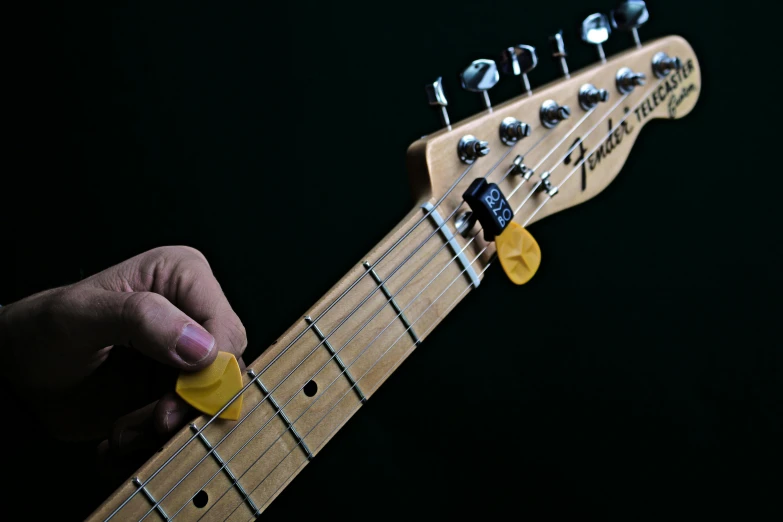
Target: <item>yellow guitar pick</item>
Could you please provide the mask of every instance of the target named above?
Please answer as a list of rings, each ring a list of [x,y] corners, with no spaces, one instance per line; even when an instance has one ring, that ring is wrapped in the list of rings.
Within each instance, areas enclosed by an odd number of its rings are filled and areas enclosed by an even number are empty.
[[[513,283],[520,285],[527,283],[535,274],[541,264],[541,253],[540,248],[533,236],[523,227],[517,223],[511,221],[506,229],[495,240],[499,260],[506,274]]]
[[[218,352],[217,357],[213,363],[205,369],[191,373],[180,373],[175,388],[176,393],[189,404],[204,413],[214,415],[234,397],[243,387],[242,378],[238,363],[234,355],[226,352]],[[242,403],[242,396],[239,396],[219,417],[223,419],[237,420],[241,417]]]

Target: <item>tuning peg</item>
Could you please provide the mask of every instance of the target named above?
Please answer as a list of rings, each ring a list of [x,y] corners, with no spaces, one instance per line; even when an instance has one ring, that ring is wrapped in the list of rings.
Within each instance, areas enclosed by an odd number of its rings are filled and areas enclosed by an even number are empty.
[[[614,10],[612,10],[610,14],[612,26],[617,29],[624,31],[631,31],[637,48],[641,48],[641,43],[638,32],[638,28],[649,20],[649,15],[646,4],[643,0],[628,0],[623,2]]]
[[[550,37],[550,41],[553,53],[552,55],[555,60],[559,60],[562,73],[566,78],[570,78],[569,70],[566,61],[567,54],[565,50],[562,31],[558,31],[556,34]]]
[[[561,106],[553,100],[547,100],[542,105],[540,112],[540,117],[543,125],[547,128],[553,128],[563,121],[569,118],[571,114],[569,106]]]
[[[602,44],[607,41],[611,32],[610,23],[606,15],[600,13],[596,13],[587,17],[582,24],[582,38],[585,42],[596,46],[601,62],[606,64],[606,56],[604,52]]]
[[[448,103],[442,88],[442,77],[438,77],[432,84],[425,85],[425,89],[428,97],[429,104],[432,106],[436,106],[441,109],[440,118],[444,127],[450,127],[450,122],[447,110]]]
[[[670,57],[664,52],[659,52],[653,57],[652,64],[655,75],[659,78],[664,78],[673,70],[678,70],[682,67],[682,63],[679,57]]]
[[[537,55],[534,47],[526,45],[517,45],[519,46],[510,47],[504,50],[501,54],[499,65],[502,73],[507,75],[520,76],[523,87],[528,95],[532,95],[532,92],[527,74],[537,66]]]
[[[480,59],[472,62],[460,75],[461,84],[464,89],[469,91],[482,93],[484,102],[487,109],[491,109],[491,103],[487,91],[496,85],[499,80],[498,70],[496,64],[493,60],[484,59]]]
[[[585,84],[580,88],[579,95],[579,99],[580,105],[585,111],[589,111],[598,106],[599,103],[609,101],[609,94],[607,90],[597,88],[591,84]]]
[[[646,75],[642,73],[633,72],[630,68],[624,67],[619,70],[616,76],[616,82],[618,90],[623,94],[628,94],[632,92],[635,87],[645,85]]]
[[[458,144],[458,153],[460,160],[467,164],[471,164],[478,158],[488,155],[490,152],[489,142],[480,140],[472,135],[464,135]]]

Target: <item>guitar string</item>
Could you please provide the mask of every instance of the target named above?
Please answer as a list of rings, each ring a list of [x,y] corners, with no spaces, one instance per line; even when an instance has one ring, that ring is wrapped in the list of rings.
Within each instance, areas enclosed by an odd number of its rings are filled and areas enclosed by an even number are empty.
[[[438,233],[459,210],[464,204],[464,200],[446,219],[443,225],[438,226],[431,234],[418,245],[414,251],[393,270],[387,278],[379,283],[377,287],[368,294],[360,304],[337,325],[329,334],[325,336],[299,364],[274,388],[269,391],[270,395],[280,386],[321,346],[346,322],[350,319],[363,304],[370,298],[403,266],[433,237]],[[177,456],[179,452],[191,442],[232,403],[249,388],[251,384],[261,377],[266,370],[286,351],[302,336],[297,336],[292,343],[279,354],[262,370],[254,377],[222,408],[187,441],[154,473],[139,486],[123,504],[119,506],[116,511],[105,520],[110,520],[132,497],[157,475],[158,472]],[[484,177],[488,177],[513,150],[520,141],[511,146]],[[188,474],[197,466],[211,454],[213,450],[229,436],[238,425],[242,423],[243,419],[216,444],[194,467]],[[144,518],[149,515],[160,502],[175,488],[179,485],[179,481],[166,495],[157,501],[156,505],[145,514]],[[529,153],[535,147],[550,133],[548,132],[537,141],[525,154]],[[457,182],[449,189],[449,193],[469,171],[475,163],[462,174]],[[250,414],[266,400],[266,396],[262,401],[255,406],[248,414]],[[429,215],[438,207],[433,207],[425,216]],[[368,273],[380,260],[367,269]],[[444,199],[443,196],[436,205],[440,205]],[[323,316],[328,310],[318,316],[319,318]],[[512,169],[505,174],[507,176]],[[308,329],[313,328],[309,325]],[[187,475],[181,479],[184,480]],[[414,227],[418,226],[419,222]],[[391,302],[392,298],[387,303]],[[312,322],[317,322],[317,319]]]
[[[312,326],[308,325],[276,356],[270,361],[264,369],[259,372],[256,378],[252,379],[224,406],[203,426],[154,472],[138,486],[136,490],[111,513],[104,521],[107,522],[112,518],[153,479],[164,468],[186,447],[198,437],[205,428],[209,425],[255,382],[262,374],[294,345],[307,331],[311,330]],[[431,215],[472,169],[477,163],[473,163],[467,167],[454,183],[430,210],[404,233],[370,268],[373,269],[400,244],[420,225]],[[322,312],[313,320],[314,324],[327,313],[359,283],[371,271],[368,269],[358,277],[355,281]],[[380,284],[373,292],[380,288]],[[329,335],[335,332],[335,328]]]
[[[407,310],[408,307],[412,305],[421,294],[427,289],[454,260],[456,257],[451,259],[449,263],[436,275],[434,277],[421,291],[417,294],[405,308],[401,310],[400,314],[397,315],[375,338],[357,355],[352,363],[347,367],[350,368],[354,364],[379,337],[393,324],[395,323],[397,318],[403,313]],[[221,468],[202,486],[199,490],[207,486],[212,479],[224,469],[238,453],[242,451],[260,432],[267,424],[264,424],[250,437],[248,441],[233,454],[231,458],[229,458]],[[312,408],[317,401],[330,389],[332,384],[338,380],[345,372],[340,372],[337,376],[311,404],[295,419],[290,423],[294,424],[311,408]],[[595,130],[595,128],[607,119],[610,114],[617,108],[628,95],[627,94],[621,98],[607,113],[607,115],[594,125],[584,136],[587,136]],[[570,132],[555,145],[553,150],[542,160],[539,163],[534,170],[538,169],[551,155],[568,137],[578,126],[581,122],[573,127]],[[246,472],[261,458],[262,458],[265,453],[274,446],[274,444],[289,430],[287,429],[282,432],[258,458],[251,465]],[[576,143],[572,148],[567,151],[565,155],[550,169],[550,172],[553,172],[568,155],[576,148]],[[519,211],[526,203],[532,193],[534,193],[538,186],[537,184],[526,199],[520,204],[515,213]],[[474,235],[468,243],[463,248],[460,253],[464,252],[465,249],[472,243],[476,236]],[[190,500],[189,500],[170,518],[172,518],[183,509],[186,507]],[[543,205],[540,205],[536,210],[530,217],[526,223],[541,209]],[[525,182],[520,182],[511,194],[515,193]],[[229,490],[226,490],[218,499],[215,503],[220,500],[221,497]],[[316,376],[326,365],[325,365],[315,373]],[[346,344],[339,350],[341,351],[351,340],[350,338]],[[479,253],[479,255],[485,251],[486,247]],[[582,121],[590,114],[588,112],[585,116]],[[503,178],[504,179],[510,172],[509,170]],[[433,259],[430,259],[425,265],[429,263]],[[551,198],[547,198],[543,201],[547,201]],[[565,179],[567,180],[573,172]],[[480,228],[477,232],[477,235],[481,230]],[[410,280],[405,284],[406,287]],[[241,476],[237,479],[237,480],[241,479]],[[402,334],[404,335],[407,330]],[[380,357],[383,357],[384,353]],[[624,117],[622,121],[620,122],[624,121]],[[466,270],[463,270],[463,274],[464,272]],[[414,278],[415,276],[417,274],[414,274]],[[327,361],[327,365],[328,364],[329,361]],[[611,130],[614,132],[614,129]],[[241,475],[244,476],[244,473]],[[565,183],[561,183],[561,185],[563,184]],[[437,255],[437,251],[436,253],[435,255]],[[581,162],[580,165],[581,167]]]
[[[413,275],[409,278],[395,294],[391,296],[387,302],[380,308],[346,341],[344,345],[317,370],[311,377],[311,379],[318,375],[334,358],[338,356],[341,351],[362,331],[363,331],[366,326],[370,324],[371,321],[385,309],[386,309],[385,305],[394,300],[397,295],[407,288],[411,281],[428,266],[443,249],[449,246],[449,243],[444,243]],[[249,444],[256,435],[258,435],[269,422],[273,421],[276,417],[276,415],[273,415],[246,441],[221,467],[200,489],[202,489],[213,479],[218,475],[223,468],[227,466],[233,459],[237,455]],[[555,148],[559,147],[578,127],[580,125],[589,117],[592,113],[594,109],[589,110],[591,111],[586,111],[586,114],[578,121],[576,125],[572,127],[570,131],[555,145]],[[196,464],[196,465],[171,488],[167,494],[162,497],[158,502],[158,503],[162,502],[169,493],[174,489],[179,486],[179,484],[187,478],[187,476],[205,459],[203,459]],[[492,168],[485,177],[485,178],[494,171],[505,158],[512,152],[513,148],[512,146],[503,156]],[[296,396],[304,387],[304,386],[294,393],[286,403],[281,406],[281,409],[284,409]],[[535,148],[549,133],[547,133],[534,144],[525,154],[527,154]],[[506,179],[509,174],[514,170],[513,166],[507,170],[499,182],[501,182]],[[223,442],[228,435],[230,435],[230,431],[216,444],[213,447],[215,450],[219,444]],[[395,322],[394,318],[391,323],[386,326],[381,333],[386,330]],[[182,510],[193,497],[190,498],[175,514]],[[246,415],[250,415],[256,409],[255,407]],[[423,289],[414,298],[414,300],[425,290]],[[539,163],[539,165],[543,163],[543,161],[551,155],[551,151],[542,162]],[[283,380],[285,381],[293,372],[293,371]],[[291,422],[294,424],[298,419],[298,418]],[[448,265],[442,269],[441,272],[446,269]],[[369,346],[369,345],[361,352],[363,353]],[[316,350],[314,349],[306,358]],[[442,225],[437,228],[440,229],[443,225]],[[450,220],[450,217],[446,220],[446,221]],[[460,253],[464,252],[464,249],[460,252]],[[434,278],[430,283],[434,282]],[[413,304],[413,300],[409,304]],[[400,314],[404,313],[404,309]],[[373,341],[377,340],[377,336]],[[395,319],[399,317],[398,314]],[[425,289],[430,285],[428,284]],[[150,513],[148,512],[145,517]],[[455,212],[451,214],[453,216]],[[315,347],[317,348],[320,344]],[[271,395],[272,391],[269,392]],[[152,508],[150,512],[153,510]],[[454,259],[450,260],[453,261]]]
[[[555,147],[539,164],[539,165],[543,163],[554,151],[555,150],[559,147],[570,134],[575,131],[578,126],[594,111],[592,110],[588,111],[587,112],[580,121],[577,125],[573,126],[571,129],[561,140]],[[485,176],[485,178],[494,171],[501,162],[509,155],[513,148],[513,147],[509,149],[503,156],[493,167]],[[215,417],[213,417],[208,423],[203,426],[202,427],[193,437],[191,440],[185,443],[185,446],[190,442],[197,436],[200,434],[200,433],[207,425],[208,424],[213,421]],[[241,391],[236,395],[238,396],[242,394],[249,386],[250,383],[248,383],[248,386],[245,386],[242,391]],[[530,149],[531,150],[547,136],[545,135]],[[331,331],[329,335],[333,334],[337,329],[341,325],[338,325],[338,327]],[[513,168],[507,172],[506,173],[503,178],[504,179],[510,173]],[[401,266],[407,262],[407,260],[411,258],[413,254],[407,258],[401,265]],[[148,479],[147,480],[145,483],[152,479],[157,472],[154,474]],[[325,338],[316,348],[322,344],[327,340]],[[288,378],[296,369],[295,367],[289,375],[289,376],[285,377]],[[417,247],[416,251],[418,251],[423,245],[423,244],[418,247]],[[229,404],[235,400],[236,398],[235,396],[229,403]],[[461,177],[462,178],[467,174],[467,170]],[[456,210],[449,216],[449,220],[451,217],[456,211]],[[274,359],[267,367],[267,369],[270,365],[274,363]],[[394,272],[386,279],[388,280],[393,274],[394,276]],[[370,321],[368,321],[362,328],[368,324],[369,324]],[[172,456],[170,460],[177,456],[176,455]],[[438,232],[436,230],[430,237],[436,233]],[[342,324],[349,318],[347,318],[340,324]],[[352,316],[354,312],[352,312],[349,316],[349,317]],[[412,280],[415,276],[417,274],[413,274],[415,275],[410,279]],[[358,309],[363,303],[360,303],[359,307],[356,308]],[[118,510],[122,508],[122,506],[121,505],[118,509]],[[253,380],[257,379],[259,377],[255,377]],[[395,271],[396,272],[400,267],[398,267]],[[221,439],[221,442],[226,438],[225,436],[224,439]],[[573,147],[572,146],[571,151],[575,148]],[[226,436],[230,435],[230,433],[229,432]],[[366,300],[362,302],[366,302],[367,299],[364,299]],[[183,445],[183,448],[180,448],[180,450],[183,449],[184,447]],[[613,107],[610,111],[614,109],[614,107]],[[315,351],[315,349],[313,351],[310,355]],[[216,416],[220,414],[220,412],[218,412],[218,414]],[[164,465],[162,467],[166,465],[166,463],[164,463]],[[441,198],[441,202],[442,200],[444,198]],[[425,244],[426,242],[428,240],[425,240]],[[377,291],[377,288],[374,290]],[[449,190],[453,190],[453,188]],[[111,518],[112,514],[109,518]],[[159,470],[157,471],[160,471],[160,467]],[[440,229],[440,227],[437,228]],[[279,383],[282,384],[282,383],[283,382]],[[201,462],[200,460],[199,464]],[[160,502],[159,500],[158,504]],[[407,287],[407,282],[406,285]],[[355,337],[356,333],[354,336]],[[329,337],[328,335],[327,338]],[[350,338],[349,341],[350,343]],[[263,369],[262,372],[264,371]],[[317,371],[316,374],[318,373]],[[578,141],[577,143],[579,143]],[[517,188],[519,188],[518,186]],[[416,226],[415,224],[414,226]],[[375,266],[374,264],[373,266]],[[322,313],[321,315],[323,315]],[[373,317],[375,317],[374,315]],[[227,404],[226,406],[228,406]],[[129,498],[128,500],[130,500]],[[570,151],[569,152],[570,154]],[[391,302],[391,299],[390,300]],[[371,319],[372,321],[372,318]],[[297,367],[298,369],[298,366]],[[320,370],[319,371],[320,373]],[[203,459],[202,460],[203,462]],[[176,488],[176,485],[175,486]]]
[[[221,414],[278,360],[308,331],[312,329],[312,325],[308,325],[275,357],[229,401],[200,428],[170,457],[154,472],[137,487],[103,522],[107,522],[122,510],[128,502],[147,486],[163,468],[169,464],[213,422]],[[420,225],[432,214],[472,169],[477,163],[473,163],[460,175],[454,183],[429,211],[413,225],[385,252],[339,296],[322,312],[313,321],[314,325],[343,298],[373,269],[398,246]],[[380,286],[386,282],[385,279],[373,290],[368,298],[380,289]],[[341,326],[339,325],[327,335],[322,344]],[[439,226],[425,241],[434,236],[440,230]],[[501,161],[511,152],[507,151]],[[387,279],[393,276],[393,272]],[[410,256],[403,263],[407,262]],[[411,255],[415,254],[415,250]]]
[[[380,355],[373,365],[351,386],[337,401],[314,425],[301,439],[305,439],[334,409],[340,402],[375,366],[398,341],[406,335],[407,328],[384,353]],[[610,137],[629,116],[634,109],[644,102],[649,92],[653,91],[663,80],[648,90],[639,102],[618,121],[618,124],[607,133],[606,137]],[[433,302],[425,310],[411,325],[410,329],[445,293],[457,280],[461,279],[467,268],[465,268]],[[285,459],[301,444],[298,441],[289,452],[281,460],[248,495],[252,495]],[[561,182],[557,187],[561,189],[567,182],[581,167],[583,163],[579,162]],[[273,498],[277,493],[297,472],[307,462],[305,461],[293,471],[293,473],[270,495],[269,499]],[[522,226],[526,226],[552,197],[551,196],[546,198],[526,220]],[[323,443],[313,450],[317,453],[328,441],[334,433],[343,423],[339,423],[325,438]],[[451,306],[460,301],[465,293],[473,287],[473,283],[469,282],[468,287],[452,302]],[[495,260],[496,256],[493,256],[479,275],[480,278]],[[591,156],[604,144],[602,139],[597,146],[586,155],[587,158]],[[485,246],[474,259],[470,263],[471,266],[487,249],[490,246]],[[437,323],[433,323],[425,332],[422,337],[426,337],[428,334]],[[240,477],[242,476],[258,462],[257,458],[244,473]],[[225,494],[228,490],[227,489],[209,509],[215,505]],[[520,211],[524,203],[515,209],[515,214]],[[229,516],[230,517],[239,507],[239,503]],[[355,363],[361,355],[360,353],[351,365]],[[268,501],[262,507],[268,505]],[[386,375],[392,371],[391,368]]]

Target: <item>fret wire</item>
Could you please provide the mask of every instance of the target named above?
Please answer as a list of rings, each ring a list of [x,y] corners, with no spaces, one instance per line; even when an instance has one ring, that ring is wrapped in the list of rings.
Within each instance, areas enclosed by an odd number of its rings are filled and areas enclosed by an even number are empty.
[[[243,393],[250,387],[252,381],[246,385],[224,406],[216,413],[186,442],[141,484],[145,486],[156,477],[159,472],[169,464],[190,444],[197,438],[199,434],[216,419]],[[370,268],[374,268],[398,246],[422,223],[426,221],[431,212],[428,212],[412,226],[388,249],[379,258]],[[317,322],[339,302],[367,275],[368,271],[365,271],[339,296],[320,314],[313,321]],[[258,376],[262,375],[300,339],[310,330],[309,326],[303,330],[277,355],[269,362],[265,368],[258,372]],[[468,166],[465,170],[434,206],[433,210],[437,209],[440,205],[472,169],[475,163]],[[108,522],[112,518],[136,496],[140,490],[136,490],[107,517],[104,522]],[[402,264],[406,263],[409,258],[405,259]],[[375,288],[372,294],[379,289]],[[426,241],[430,239],[434,234],[432,234]],[[422,246],[421,244],[416,250]]]
[[[459,256],[455,256],[455,258],[452,258],[449,262],[433,279],[430,283],[416,295],[406,307],[399,312],[398,316],[393,319],[391,323],[384,328],[370,343],[370,344],[361,351],[350,365],[348,365],[348,368],[354,364],[365,352],[380,336],[384,332],[388,329],[389,326],[395,322],[396,322],[397,317],[405,311],[423,292],[430,285],[434,282],[434,280],[438,278],[445,268],[446,268]],[[409,326],[408,327],[398,339],[382,354],[381,355],[370,368],[366,373],[356,381],[356,384],[358,384],[358,381],[362,379],[380,360],[399,340],[401,338],[409,331],[412,327],[431,307],[434,303],[436,301],[457,281],[467,270],[467,268],[466,268],[462,270],[462,271],[455,279],[438,297],[434,302],[430,304],[420,316]],[[341,373],[333,380],[315,400],[312,404],[308,406],[308,408],[303,411],[296,420],[292,421],[295,422],[305,414],[328,390],[334,382],[335,382],[341,377]],[[256,459],[250,467],[244,472],[246,473],[259,460],[263,457],[263,456],[282,436],[285,432],[282,432],[275,441],[273,441],[269,447],[260,455]],[[544,205],[552,197],[549,197],[542,202],[532,215],[526,220],[523,226],[527,226],[529,222],[535,215]],[[559,186],[563,186],[573,174],[573,173],[577,171],[581,165],[581,164],[575,167],[564,179]],[[588,131],[585,135],[586,136],[593,132],[597,127],[600,123],[608,118],[608,116],[604,117],[601,121]],[[468,247],[477,236],[478,234],[481,230],[481,227],[477,232],[465,246],[462,250],[463,251]],[[470,264],[472,266],[481,254],[482,254],[487,250],[488,246],[483,248]],[[530,195],[528,195],[528,196],[517,208],[515,212],[516,213],[526,204],[529,199]],[[483,275],[492,263],[494,260],[496,256],[493,256],[493,260],[489,262],[479,275]],[[470,284],[454,302],[456,302],[461,299],[464,294],[468,290],[474,285]],[[316,427],[322,421],[325,416],[329,414],[336,406],[336,404],[316,423]],[[618,126],[626,119],[631,112],[629,112],[631,111],[627,112],[625,116],[618,121]],[[424,334],[425,337],[433,327],[434,328],[435,324],[432,324],[427,330]],[[610,113],[619,106],[619,104],[622,100],[616,104],[609,112]],[[588,155],[588,156],[592,155],[600,146],[600,144],[595,148]],[[610,135],[618,127],[614,127],[616,128],[609,130],[611,131],[607,134]],[[251,438],[251,441],[260,431],[259,429]],[[550,170],[554,171],[554,169],[561,163],[559,162]],[[303,438],[307,436],[315,427],[306,433],[303,437]],[[523,183],[520,183],[517,187],[512,193],[513,194]],[[556,147],[558,147],[562,144],[564,140],[561,140]],[[225,491],[218,499],[218,501],[225,495]],[[388,370],[390,371],[386,373],[384,377],[388,376],[389,374],[392,370]],[[536,185],[531,193],[534,192],[538,185]],[[353,386],[351,386],[346,394],[353,388]],[[580,122],[580,124],[584,121],[584,117]],[[334,429],[329,435],[330,437],[332,433],[334,433]],[[508,171],[504,177],[504,180],[507,175],[508,175]],[[240,449],[234,456],[242,449],[241,447]],[[343,395],[340,400],[342,400],[342,398],[346,395]],[[317,452],[320,447],[315,450]],[[640,102],[636,104],[638,105],[642,102]],[[571,152],[567,152],[566,155],[570,153]],[[282,459],[284,459],[289,455],[285,455],[287,456]],[[274,469],[269,473],[271,474]],[[539,165],[540,166],[542,162],[540,162]],[[316,372],[316,376],[317,374],[319,372]],[[257,487],[253,489],[257,489],[258,485]],[[243,473],[242,477],[245,474]],[[215,505],[217,502],[216,500]],[[654,85],[653,88],[655,87]],[[263,484],[263,479],[262,482]],[[203,485],[202,488],[204,487]]]
[[[413,322],[414,326],[450,288],[456,282],[461,279],[467,270],[465,267],[452,281]],[[397,343],[401,339],[407,336],[407,328],[376,360],[370,368],[362,374],[356,382],[360,382],[383,358]],[[305,439],[311,432],[317,428],[320,424],[340,403],[353,389],[350,387],[335,403],[329,410],[327,410],[308,432],[304,436]],[[297,445],[295,445],[265,477],[259,483],[256,487],[251,490],[250,495],[254,493],[289,455],[293,452]],[[474,286],[472,282],[468,282],[468,286],[466,288],[454,302],[456,302],[461,299],[465,292]],[[293,476],[293,472],[270,497],[274,497],[281,488]],[[471,266],[478,260],[481,255],[488,247],[486,247],[468,264]],[[243,474],[247,473],[257,462],[261,457],[260,455],[248,468]],[[342,423],[338,423],[338,424],[327,436],[328,440]],[[228,490],[227,489],[209,509],[215,506]],[[483,276],[490,264],[489,264],[480,272],[479,277]],[[423,334],[424,338],[434,326],[434,324]],[[325,440],[315,451],[317,452],[326,442]],[[239,506],[237,506],[227,518],[230,518]],[[262,510],[268,502],[262,505]],[[298,472],[298,467],[294,472]],[[201,519],[206,513],[200,517]]]
[[[475,240],[475,234],[466,245],[453,257],[449,261],[411,300],[405,307],[398,311],[396,316],[363,348],[350,364],[349,364],[331,381],[308,407],[297,417],[290,422],[292,426],[304,415],[320,400],[336,381],[337,382],[350,368],[374,343],[391,325],[396,323],[401,316],[421,295],[425,291],[432,285],[435,281],[470,245]],[[226,462],[226,466],[265,428],[274,417],[269,419],[260,427],[249,438]],[[288,430],[284,430],[256,459],[256,461],[263,457]],[[203,489],[221,472],[221,468],[210,477],[199,489]],[[315,378],[328,364],[331,360],[330,358],[311,378]],[[434,259],[434,257],[448,245],[446,242],[428,261],[427,264]],[[409,333],[416,322],[407,325],[403,333]],[[350,338],[334,355],[338,357],[340,352],[351,340]],[[179,513],[195,495],[195,493],[172,517]],[[295,398],[296,394],[281,408],[282,409]],[[358,385],[358,380],[355,381],[349,390]],[[464,268],[458,277],[462,276],[468,269]],[[412,280],[419,272],[418,272],[410,279]],[[469,264],[472,266],[476,259]],[[244,477],[244,472],[239,478]],[[477,233],[481,231],[480,227]],[[425,312],[431,308],[428,307]],[[302,439],[307,435],[303,435]],[[487,249],[485,248],[481,253]],[[454,283],[452,282],[449,287]],[[405,288],[404,286],[400,291]]]
[[[216,419],[220,413],[224,410],[238,397],[245,391],[249,388],[252,383],[252,381],[251,381],[238,393],[225,406],[206,423],[202,427],[198,433],[196,434],[189,440],[181,447],[159,468],[144,482],[145,485],[151,481],[163,468],[164,467],[169,463],[191,442],[199,435],[197,434],[202,432],[210,423],[214,421],[215,417]],[[421,220],[415,224],[404,236],[400,238],[396,244],[394,245],[385,253],[381,257],[378,261],[371,266],[374,267],[387,255],[391,252],[391,250],[401,243],[401,241],[411,233],[423,220]],[[355,283],[353,283],[351,287],[347,290],[330,305],[327,309],[318,316],[319,318],[323,316],[324,314],[328,312],[329,309],[335,305],[337,301],[338,301],[347,294],[347,292],[357,284],[359,280],[365,276],[369,271],[367,271],[361,276],[359,278]],[[301,336],[307,330],[306,328],[303,332],[298,335],[296,339],[289,344],[285,349],[268,364],[262,372],[269,368],[275,361],[279,359],[279,357],[283,355]],[[469,167],[460,177],[459,179],[447,192],[438,202],[438,203],[434,208],[433,206],[433,210],[437,209],[437,205],[439,205],[445,198],[456,186],[463,177],[470,171]],[[137,490],[128,497],[110,516],[106,519],[107,521],[110,519],[117,513],[130,501],[133,496],[138,493],[139,490]],[[619,105],[619,101],[611,110],[607,112],[607,116],[605,116],[600,120],[598,124],[592,128],[589,132],[585,134],[585,137],[591,133],[596,127],[601,122],[608,118],[608,114],[610,114],[612,110],[613,110]],[[386,280],[387,280],[393,276],[394,274],[398,270],[411,258],[413,254],[412,254],[406,258],[394,271],[390,276],[388,276]],[[221,442],[223,442],[227,436],[231,434],[235,428],[245,420],[243,418],[240,422],[215,445],[215,449]],[[414,253],[419,249],[432,237],[437,233],[440,228],[441,227],[438,227],[435,232],[428,237],[423,243],[419,245]],[[158,501],[156,505],[161,503],[164,498],[170,494],[173,489],[177,487],[185,477],[183,477],[183,479],[178,482],[171,490]],[[499,165],[500,161],[499,160],[488,173],[484,176],[485,178],[490,175],[493,170]],[[462,204],[460,204],[460,205],[453,213],[445,220],[446,224],[456,212],[461,208]],[[199,461],[194,468],[190,470],[186,476],[186,477],[205,459],[201,458],[203,459]],[[543,138],[542,138],[532,147],[528,151],[526,154],[530,152],[536,146],[541,142]],[[356,309],[345,319],[344,319],[342,324],[351,316],[355,313]],[[150,510],[143,516],[142,520],[152,512],[152,510]],[[504,156],[504,159],[511,152],[510,148]],[[510,172],[509,170],[503,177],[504,180],[507,177]],[[630,113],[630,111],[629,111],[624,118],[623,118],[619,121],[624,121],[627,117],[627,114],[631,114]],[[259,403],[248,414],[248,415],[260,405],[260,403]],[[427,218],[431,212],[431,211],[425,215],[423,219]],[[339,328],[339,324],[338,327],[333,330],[329,335],[330,335]],[[645,99],[642,96],[642,100],[638,103],[637,102],[637,106]],[[371,293],[372,293],[376,292],[379,288],[375,288]],[[275,389],[280,386],[284,381],[285,383],[285,378],[276,388]],[[660,84],[662,80],[656,83],[656,84],[653,88],[659,84]],[[538,212],[543,205],[542,205],[535,211]],[[584,121],[584,118],[577,124],[582,124],[580,123]],[[259,377],[260,377],[261,373],[258,373]],[[290,377],[290,373],[286,378]],[[652,89],[648,89],[648,91],[646,92],[648,92]],[[565,159],[563,158],[560,160],[562,161]],[[486,246],[485,248],[482,252],[486,250]],[[610,135],[612,131],[610,131]],[[484,271],[482,271],[483,275]],[[487,268],[489,265],[488,263]],[[562,144],[562,139],[561,142]],[[559,161],[558,164],[560,163]],[[366,301],[367,297],[365,300]],[[328,335],[327,338],[329,337]],[[295,371],[296,367],[294,370]]]
[[[303,331],[279,354],[245,386],[220,410],[189,440],[184,443],[182,447],[148,478],[145,484],[152,480],[158,472],[172,460],[193,440],[238,397],[248,389],[252,383],[274,364],[286,351],[301,338]],[[290,377],[321,345],[328,340],[330,336],[354,315],[357,310],[377,292],[381,285],[374,289],[327,335],[313,349],[300,363],[296,365],[282,381],[270,391],[270,395]],[[400,269],[433,237],[442,229],[459,210],[464,204],[464,200],[444,221],[443,225],[439,226],[408,255],[383,281],[383,283],[387,282]],[[456,186],[463,177],[470,171],[474,164],[472,164],[460,177],[457,181],[438,202],[434,207],[425,213],[424,220],[435,211],[445,198]],[[210,453],[197,462],[195,466],[160,499],[158,503],[162,502],[197,466],[203,462]],[[516,145],[515,143],[503,156],[483,177],[485,179],[494,171],[504,158],[508,156]],[[241,419],[215,446],[216,449],[245,419]],[[135,492],[111,515],[107,518],[105,522],[112,518],[135,494]],[[420,220],[394,245],[396,246],[403,239],[413,231],[422,221]],[[329,311],[336,301],[314,319],[314,324]],[[374,268],[391,250],[390,248],[378,261],[371,265],[370,269]],[[262,399],[247,415],[253,412],[266,399]],[[360,280],[357,280],[338,300],[342,298]],[[152,511],[151,509],[140,520],[144,520]],[[535,144],[526,153],[527,155],[541,140]],[[304,332],[311,328],[309,324],[308,327]],[[503,179],[508,175],[508,171],[504,176]],[[370,271],[368,269],[364,275]]]

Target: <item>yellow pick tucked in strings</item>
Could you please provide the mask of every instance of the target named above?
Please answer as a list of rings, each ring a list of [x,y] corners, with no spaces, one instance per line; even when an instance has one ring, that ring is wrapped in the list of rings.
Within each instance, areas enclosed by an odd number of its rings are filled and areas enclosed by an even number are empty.
[[[513,283],[520,285],[527,283],[535,274],[541,264],[541,253],[539,245],[530,233],[518,223],[510,222],[506,229],[495,240],[499,260],[506,274]]]

